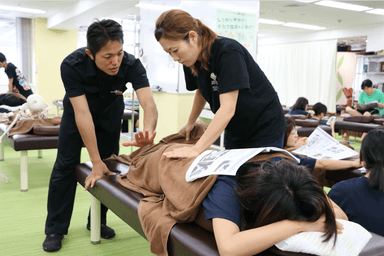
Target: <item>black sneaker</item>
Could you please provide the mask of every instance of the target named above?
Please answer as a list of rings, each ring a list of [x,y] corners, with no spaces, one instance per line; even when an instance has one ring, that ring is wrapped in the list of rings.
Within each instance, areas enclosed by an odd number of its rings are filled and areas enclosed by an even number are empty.
[[[47,234],[45,240],[43,243],[43,247],[44,251],[50,252],[54,252],[60,250],[61,248],[62,243],[61,242],[64,237],[64,235],[58,234]]]
[[[110,239],[114,237],[115,235],[115,233],[113,229],[109,227],[104,224],[101,224],[101,237],[105,239]],[[90,230],[90,226],[88,223],[87,226],[86,226],[88,230]]]

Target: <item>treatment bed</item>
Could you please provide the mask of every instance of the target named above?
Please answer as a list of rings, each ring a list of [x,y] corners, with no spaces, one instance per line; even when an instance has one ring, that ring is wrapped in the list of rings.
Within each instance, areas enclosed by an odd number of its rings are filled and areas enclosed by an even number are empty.
[[[120,218],[142,236],[146,239],[137,214],[139,203],[143,196],[120,185],[117,180],[117,175],[111,175],[98,180],[94,187],[88,190],[91,194],[91,243],[96,244],[100,243],[100,202],[105,205]],[[194,223],[177,223],[172,229],[170,233],[167,246],[169,255],[181,255],[185,256],[192,255],[203,255],[210,256],[219,255],[216,243],[213,234]],[[365,247],[361,254],[366,256],[375,255],[375,256],[384,255],[384,238],[373,233],[373,237]],[[76,165],[76,179],[83,187],[86,178],[91,172],[92,168],[92,164],[88,162]],[[115,160],[108,160],[104,162],[110,170],[118,174],[123,174],[128,172],[129,166]],[[280,255],[287,256],[309,256],[309,254],[301,253],[297,253],[281,251],[275,247],[271,248],[259,254],[265,256],[269,255],[272,256]]]

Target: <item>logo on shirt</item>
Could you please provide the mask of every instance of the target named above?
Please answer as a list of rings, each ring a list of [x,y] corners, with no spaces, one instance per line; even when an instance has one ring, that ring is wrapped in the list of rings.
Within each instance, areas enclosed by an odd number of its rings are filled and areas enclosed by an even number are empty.
[[[216,79],[218,77],[213,73],[212,72],[210,76],[212,80],[211,83],[213,92],[214,91],[219,91],[218,83]]]

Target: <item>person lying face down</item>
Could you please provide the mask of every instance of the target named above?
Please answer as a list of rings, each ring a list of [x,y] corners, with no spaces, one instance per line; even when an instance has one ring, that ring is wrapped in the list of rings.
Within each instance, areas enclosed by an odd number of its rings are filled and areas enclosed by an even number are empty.
[[[305,168],[287,160],[279,161],[256,162],[245,164],[239,169],[238,180],[234,187],[236,200],[240,203],[241,213],[233,211],[237,206],[224,203],[229,209],[219,206],[221,211],[225,211],[240,215],[240,226],[230,218],[226,219],[225,214],[217,210],[216,216],[212,216],[213,206],[203,201],[205,213],[212,218],[213,229],[220,255],[254,255],[295,234],[307,231],[317,231],[324,232],[324,242],[329,241],[333,236],[336,243],[337,231],[343,227],[335,219],[348,219],[343,211],[327,197],[310,172]],[[207,196],[209,200],[216,197],[210,193],[225,193],[226,189],[219,190],[215,184]],[[227,192],[226,196],[228,201],[232,201],[231,194]],[[216,183],[221,183],[224,177],[219,176]]]
[[[341,160],[321,159],[315,159],[304,157],[294,154],[294,156],[300,159],[299,165],[306,166],[312,172],[317,169],[323,169],[331,171],[332,170],[339,170],[351,168],[361,168],[361,163],[359,159],[352,161]],[[284,148],[288,151],[292,151],[301,147],[306,144],[306,138],[299,138],[297,134],[295,121],[290,117],[286,117],[287,127],[284,138]]]

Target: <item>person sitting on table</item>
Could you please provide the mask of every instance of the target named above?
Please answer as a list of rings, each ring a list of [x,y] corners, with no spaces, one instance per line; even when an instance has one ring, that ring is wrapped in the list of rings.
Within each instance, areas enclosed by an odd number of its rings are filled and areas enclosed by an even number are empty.
[[[342,224],[334,219],[348,219],[344,212],[327,197],[312,175],[304,167],[296,165],[287,159],[280,161],[254,162],[243,164],[239,169],[235,177],[225,176],[219,176],[203,202],[205,218],[212,219],[213,231],[220,255],[254,255],[267,249],[277,243],[291,236],[301,232],[312,231],[324,232],[324,242],[330,240],[333,236],[336,242],[337,232],[343,229]]]
[[[187,90],[196,91],[191,112],[187,123],[181,130],[189,139],[189,134],[206,103],[209,103],[212,111],[215,115],[208,127],[207,131],[194,147],[182,148],[165,154],[166,157],[172,158],[196,156],[211,146],[225,129],[224,142],[226,149],[263,147],[270,146],[282,148],[283,134],[286,127],[283,110],[276,92],[268,79],[245,47],[235,40],[218,35],[199,20],[182,10],[170,10],[161,14],[156,22],[155,35],[156,39],[167,53],[175,60],[183,65]]]
[[[304,97],[299,97],[294,104],[289,112],[289,115],[303,115],[307,116],[308,114],[307,109],[308,111],[308,100]]]
[[[371,109],[365,110],[361,110],[357,108],[353,107],[346,107],[346,112],[351,115],[353,116],[364,115],[372,115],[376,114],[383,115],[384,101],[384,93],[379,90],[374,88],[373,85],[372,81],[368,79],[367,79],[362,82],[361,86],[361,90],[363,90],[360,94],[359,98],[358,103],[367,103],[375,101],[377,101],[377,107]]]
[[[11,62],[7,63],[7,59],[3,53],[0,53],[0,68],[4,68],[5,70],[4,71],[7,75],[9,79],[8,89],[8,93],[14,92],[18,92],[26,98],[33,93],[31,88],[27,82],[26,78],[25,77],[17,67],[12,63]]]
[[[380,129],[376,129],[368,132],[362,143],[360,153],[360,158],[366,170],[366,174],[361,177],[347,180],[336,183],[329,192],[329,197],[337,203],[345,212],[350,220],[359,224],[369,231],[376,233],[384,237],[384,166],[383,162],[384,156],[384,130]]]
[[[309,169],[311,173],[316,169],[323,169],[331,171],[334,170],[341,170],[351,168],[361,168],[361,163],[359,159],[353,161],[343,160],[319,159],[315,159],[301,156],[293,153],[295,157],[299,158],[300,162],[299,165],[305,166]],[[307,143],[305,138],[299,138],[295,127],[296,125],[294,120],[290,117],[286,117],[287,127],[284,138],[284,149],[291,152],[299,148]]]

